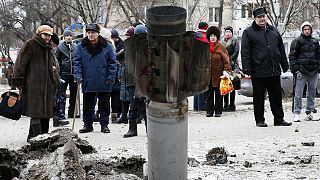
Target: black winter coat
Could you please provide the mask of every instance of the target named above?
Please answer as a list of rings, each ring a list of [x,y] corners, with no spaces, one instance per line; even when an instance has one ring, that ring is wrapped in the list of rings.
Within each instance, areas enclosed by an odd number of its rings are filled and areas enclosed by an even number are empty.
[[[242,68],[244,73],[252,76],[253,77],[264,77],[281,76],[281,71],[280,64],[285,73],[289,67],[283,43],[282,39],[277,29],[272,26],[268,24],[266,28],[262,28],[255,23],[255,20],[251,26],[245,29],[242,36],[241,51]]]
[[[56,57],[59,63],[60,69],[60,75],[72,75],[72,58],[74,50],[76,46],[76,44],[75,43],[71,43],[69,47],[65,41],[62,41],[58,46],[56,49],[55,54]]]
[[[312,37],[313,36],[306,36],[302,33],[300,36],[293,40],[291,44],[289,57],[290,63],[290,68],[292,73],[297,73],[295,72],[299,71],[303,74],[308,75],[313,75],[320,71],[320,47],[317,39]]]

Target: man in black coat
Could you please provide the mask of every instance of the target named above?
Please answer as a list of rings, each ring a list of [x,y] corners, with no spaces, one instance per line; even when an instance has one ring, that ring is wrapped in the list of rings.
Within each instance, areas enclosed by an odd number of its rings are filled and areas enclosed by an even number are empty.
[[[274,126],[289,126],[293,123],[284,122],[284,114],[282,104],[282,96],[280,78],[282,67],[283,73],[287,71],[289,67],[282,39],[277,29],[267,23],[266,10],[263,6],[253,11],[253,14],[255,19],[250,27],[245,29],[242,36],[241,51],[242,68],[244,73],[252,77],[253,92],[254,114],[257,127],[265,127],[269,126],[265,123],[264,112],[264,104],[265,92],[267,89],[271,108],[274,118]]]
[[[307,84],[307,89],[306,114],[305,120],[319,120],[319,117],[316,117],[316,112],[314,100],[315,99],[317,82],[318,80],[318,73],[320,69],[320,48],[318,40],[312,36],[312,25],[307,21],[302,24],[300,28],[302,32],[300,36],[294,39],[291,44],[289,57],[290,63],[290,68],[295,78],[294,106],[293,110],[294,118],[294,122],[300,122],[300,115],[302,108],[302,97],[305,85]]]

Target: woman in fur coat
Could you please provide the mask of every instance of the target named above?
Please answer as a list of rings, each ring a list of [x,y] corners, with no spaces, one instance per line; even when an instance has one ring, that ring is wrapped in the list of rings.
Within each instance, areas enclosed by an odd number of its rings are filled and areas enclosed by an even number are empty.
[[[225,76],[227,76],[227,71],[231,70],[228,52],[224,45],[219,42],[220,36],[220,30],[217,26],[212,26],[207,29],[206,34],[207,39],[209,40],[210,48],[211,71],[211,81],[209,87],[207,99],[207,117],[212,117],[213,115],[216,117],[221,117],[223,108],[223,96],[220,94],[219,87],[221,79],[220,77],[224,75]]]

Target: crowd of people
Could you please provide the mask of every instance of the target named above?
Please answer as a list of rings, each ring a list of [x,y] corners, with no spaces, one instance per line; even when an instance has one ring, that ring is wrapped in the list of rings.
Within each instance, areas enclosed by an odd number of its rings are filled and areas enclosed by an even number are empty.
[[[23,102],[23,114],[30,117],[30,125],[28,139],[44,133],[48,133],[49,127],[49,119],[53,117],[53,126],[62,126],[70,123],[65,119],[77,117],[75,105],[80,84],[83,96],[83,127],[78,133],[88,133],[94,131],[93,122],[99,120],[102,133],[110,133],[108,122],[129,124],[129,129],[123,138],[137,136],[137,123],[141,123],[142,118],[147,123],[146,109],[147,99],[143,97],[137,97],[134,93],[135,89],[134,85],[126,83],[125,69],[124,42],[116,29],[110,30],[93,23],[85,25],[85,36],[78,45],[74,43],[72,31],[66,30],[63,34],[63,40],[59,41],[50,24],[43,23],[37,29],[33,38],[25,42],[19,53],[13,71],[12,84],[19,89]],[[233,36],[233,29],[230,25],[224,28],[224,35],[221,39],[221,30],[215,26],[210,26],[205,22],[200,22],[196,34],[197,39],[208,44],[210,48],[211,76],[207,91],[194,96],[194,111],[206,111],[206,117],[221,117],[223,112],[236,111],[235,100],[236,93],[233,91],[223,97],[219,90],[221,78],[230,78],[234,84],[235,89],[239,89],[239,79],[234,71],[240,71],[247,76],[251,76],[253,88],[253,98],[254,116],[257,127],[267,127],[264,116],[264,108],[265,94],[267,90],[275,126],[289,126],[293,123],[284,120],[280,79],[281,71],[286,72],[289,68],[288,62],[281,36],[276,28],[267,23],[266,10],[263,6],[253,11],[254,19],[251,26],[244,30],[241,43],[241,54],[242,68],[239,67],[238,58],[240,46],[237,37]],[[312,37],[312,25],[307,22],[301,25],[301,36],[292,41],[289,57],[290,67],[295,79],[294,106],[293,110],[295,123],[300,121],[301,108],[301,98],[305,84],[308,84],[306,113],[309,120],[314,119],[316,111],[314,103],[316,83],[320,69],[320,49],[318,41]],[[138,22],[131,25],[125,33],[127,39],[135,34],[147,32],[146,26]],[[66,91],[70,88],[69,105],[66,117]]]

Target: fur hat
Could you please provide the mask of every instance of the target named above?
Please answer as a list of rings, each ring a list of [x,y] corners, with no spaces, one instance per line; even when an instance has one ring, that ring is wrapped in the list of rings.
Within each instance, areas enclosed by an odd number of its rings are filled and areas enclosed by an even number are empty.
[[[200,22],[198,25],[198,29],[204,29],[205,30],[209,27],[207,23],[205,22]]]
[[[266,8],[264,7],[260,7],[256,9],[253,11],[254,18],[256,18],[258,16],[262,16],[266,14],[267,14]]]
[[[134,27],[131,26],[131,28],[130,26],[125,34],[125,36],[129,36],[129,37],[133,35],[134,35]]]
[[[98,24],[90,23],[91,24],[87,24],[85,29],[87,33],[89,31],[94,31],[100,33],[100,26]]]
[[[231,31],[232,35],[233,33],[233,28],[230,26],[228,26],[224,28],[226,32],[227,30]]]
[[[102,27],[100,31],[100,35],[105,38],[107,39],[111,38],[111,34],[110,30],[109,30],[106,28]]]
[[[53,28],[52,28],[48,25],[42,25],[38,27],[36,31],[36,34],[39,35],[43,34],[44,33],[48,34],[52,36],[53,34]]]
[[[218,27],[214,26],[210,26],[207,30],[206,32],[206,36],[209,42],[210,40],[210,36],[211,34],[215,34],[216,35],[218,40],[220,39],[220,33],[221,35],[220,30]]]
[[[72,31],[68,30],[66,30],[65,32],[64,30],[63,37],[69,36],[67,35],[72,36],[73,36],[73,35]]]
[[[111,38],[119,38],[119,34],[117,30],[116,29],[112,29],[111,32]]]

